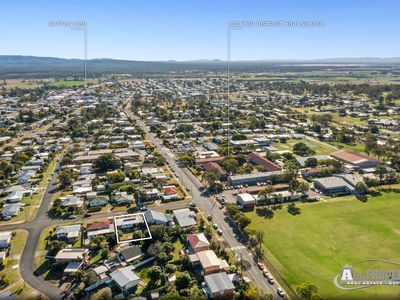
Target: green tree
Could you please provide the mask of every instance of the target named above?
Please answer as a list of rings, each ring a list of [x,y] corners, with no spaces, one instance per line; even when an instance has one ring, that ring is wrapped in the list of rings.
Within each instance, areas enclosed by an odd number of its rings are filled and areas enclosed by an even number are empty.
[[[158,266],[151,266],[147,271],[147,275],[150,280],[154,283],[155,283],[161,278],[162,272],[161,268]]]
[[[313,157],[308,158],[305,162],[305,167],[316,167],[318,165],[318,161],[317,158]]]
[[[304,143],[302,142],[298,143],[296,143],[293,147],[293,152],[298,155],[303,156],[305,156],[315,154],[315,152],[314,150],[310,150],[312,149]]]
[[[58,175],[58,179],[61,188],[65,188],[71,185],[72,181],[72,176],[71,171],[67,170],[62,170]]]
[[[375,136],[371,133],[367,133],[365,142],[364,147],[365,151],[368,155],[376,149],[377,145],[377,140]]]
[[[302,182],[299,182],[297,186],[296,191],[302,194],[303,195],[304,195],[308,192],[310,187],[309,188],[309,183],[304,181],[300,181]]]
[[[49,250],[49,255],[52,256],[57,254],[60,250],[65,248],[66,247],[66,243],[63,241],[57,240],[55,240],[50,243],[48,248]]]
[[[291,199],[293,199],[293,194],[296,190],[298,184],[297,180],[299,169],[299,167],[295,162],[291,161],[286,161],[284,164],[284,169],[289,178],[289,190],[291,193]]]
[[[355,186],[355,193],[360,195],[364,194],[368,191],[367,187],[363,182],[359,181]]]
[[[180,162],[186,166],[190,166],[194,165],[195,161],[195,159],[193,155],[189,154],[181,154],[180,156],[179,154],[178,161]]]
[[[379,178],[379,182],[381,186],[384,182],[385,177],[388,172],[388,171],[385,165],[383,164],[379,164],[375,169],[375,175]]]
[[[238,160],[232,157],[229,158],[225,159],[224,159],[221,164],[222,164],[226,171],[230,173],[236,173],[239,167],[239,163]]]
[[[111,153],[107,153],[100,156],[100,157],[96,159],[95,163],[95,167],[101,171],[105,172],[106,171],[118,169],[121,167],[121,163],[120,159],[113,154]]]
[[[168,293],[161,296],[160,299],[161,300],[185,300],[186,298],[180,295],[179,294],[176,290],[172,290],[174,291],[168,292]]]
[[[257,201],[259,205],[269,205],[271,204],[272,196],[275,191],[274,187],[270,185],[271,186],[268,186],[264,189],[259,192],[258,195]]]
[[[189,287],[192,279],[190,275],[186,270],[185,272],[178,274],[176,278],[175,285],[178,291],[179,290],[185,289]]]
[[[123,172],[119,171],[115,172],[113,172],[109,174],[107,174],[107,181],[109,181],[111,183],[118,183],[123,182],[125,178],[125,174]]]
[[[235,219],[239,227],[242,229],[246,228],[251,222],[251,219],[244,214],[242,213],[240,213],[235,216]]]
[[[310,300],[313,295],[314,294],[318,293],[318,287],[313,283],[308,281],[296,287],[296,291],[300,297],[301,299]]]
[[[262,244],[264,240],[265,232],[263,231],[256,231],[255,234],[255,239],[258,245],[260,252],[262,251]]]
[[[216,176],[216,171],[212,170],[211,172],[204,172],[202,175],[202,179],[205,183],[208,188],[214,184],[218,178],[217,174]]]
[[[249,261],[242,259],[240,260],[239,260],[235,262],[235,266],[237,267],[241,274],[244,272],[246,272],[251,269],[251,263]]]

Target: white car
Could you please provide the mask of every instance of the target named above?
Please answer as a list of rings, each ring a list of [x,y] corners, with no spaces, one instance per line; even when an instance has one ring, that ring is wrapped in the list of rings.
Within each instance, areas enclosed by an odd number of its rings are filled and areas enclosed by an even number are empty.
[[[278,296],[283,297],[284,297],[285,293],[284,292],[281,288],[277,288],[277,292]]]
[[[267,279],[270,284],[274,284],[274,280],[272,276],[270,274],[269,276],[268,274]]]
[[[213,224],[214,229],[218,229],[219,228],[218,224]]]
[[[263,276],[267,278],[269,274],[269,273],[266,268],[262,270]]]

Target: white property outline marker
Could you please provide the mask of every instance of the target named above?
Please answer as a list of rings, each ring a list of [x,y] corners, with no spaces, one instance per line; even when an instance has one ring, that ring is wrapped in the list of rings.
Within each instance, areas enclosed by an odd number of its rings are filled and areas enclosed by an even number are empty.
[[[114,216],[114,226],[117,242],[118,244],[123,243],[135,242],[145,240],[152,239],[151,231],[150,230],[145,216],[144,213],[134,213],[132,214],[127,214],[118,216]],[[119,240],[118,232],[117,219],[133,217],[140,215],[142,216],[148,232],[149,233],[149,237],[141,238],[137,239]]]

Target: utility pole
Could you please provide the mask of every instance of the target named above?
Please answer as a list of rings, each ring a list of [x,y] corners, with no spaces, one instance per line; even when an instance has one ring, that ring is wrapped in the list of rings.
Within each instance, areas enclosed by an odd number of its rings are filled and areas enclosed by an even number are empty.
[[[87,25],[86,23],[83,30],[84,32],[84,83],[85,89],[87,86]]]
[[[228,157],[230,157],[230,70],[231,50],[231,27],[229,22],[228,21],[227,28],[227,124],[227,147]]]

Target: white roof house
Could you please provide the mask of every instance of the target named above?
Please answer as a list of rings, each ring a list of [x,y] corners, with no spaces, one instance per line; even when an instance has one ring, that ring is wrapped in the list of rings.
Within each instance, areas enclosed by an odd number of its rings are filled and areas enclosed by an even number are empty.
[[[4,198],[5,201],[9,203],[14,203],[21,202],[21,201],[24,196],[25,192],[23,191],[14,191],[12,192]]]
[[[58,238],[60,238],[64,237],[69,239],[78,238],[81,230],[81,225],[79,224],[77,225],[73,225],[61,226],[56,228],[56,234]]]
[[[6,248],[10,246],[12,237],[12,232],[8,231],[10,232],[0,232],[0,248]]]
[[[5,190],[5,193],[20,192],[28,192],[28,189],[26,188],[22,185],[15,185],[10,187]]]
[[[185,209],[174,210],[173,212],[178,223],[180,227],[186,227],[196,225],[196,216],[195,212],[192,211],[187,208],[183,208]]]
[[[55,257],[54,257],[56,261],[62,261],[66,262],[73,261],[80,261],[83,259],[84,255],[88,253],[89,250],[87,249],[78,249],[76,248],[72,249],[66,248],[68,249],[63,249],[59,251]]]
[[[7,204],[3,205],[2,215],[4,219],[5,218],[14,217],[18,215],[20,211],[21,205],[20,203],[14,203],[12,204]]]
[[[62,201],[61,206],[64,207],[82,207],[83,205],[83,201],[80,197],[76,196],[68,195],[70,196],[68,196],[64,198],[60,198]]]
[[[117,269],[116,270],[110,273],[110,276],[114,281],[122,290],[126,290],[131,288],[135,286],[139,283],[140,278],[132,271],[132,267],[125,267]]]

